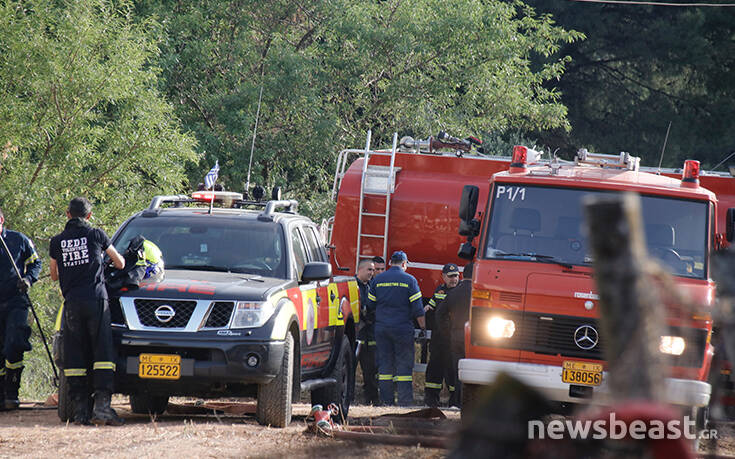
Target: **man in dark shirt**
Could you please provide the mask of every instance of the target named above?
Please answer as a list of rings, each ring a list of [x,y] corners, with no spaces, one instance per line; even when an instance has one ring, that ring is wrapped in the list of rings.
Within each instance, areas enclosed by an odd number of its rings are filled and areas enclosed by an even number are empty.
[[[375,270],[373,276],[374,277],[380,274],[385,271],[385,260],[380,256],[373,256],[372,260],[374,264],[374,268]]]
[[[456,402],[461,404],[461,384],[457,374],[459,360],[464,358],[464,327],[469,318],[472,287],[473,264],[468,262],[463,271],[463,275],[464,279],[453,289],[447,294],[443,302],[439,303],[436,312],[437,323],[443,324],[443,329],[450,331],[450,337],[452,360],[452,370],[455,376],[455,398]]]
[[[372,259],[365,259],[360,261],[355,277],[358,285],[360,296],[360,327],[357,334],[357,338],[359,349],[358,359],[362,370],[363,378],[363,384],[366,403],[376,405],[379,403],[377,380],[376,353],[376,346],[374,330],[375,317],[375,313],[374,309],[368,309],[367,295],[369,287],[369,283],[373,276],[374,270],[374,264]]]
[[[0,253],[0,411],[17,409],[20,405],[18,394],[23,366],[23,353],[32,349],[29,340],[31,330],[28,324],[28,312],[30,301],[27,292],[30,286],[37,280],[41,270],[41,263],[31,239],[19,232],[4,228],[4,216],[0,209],[0,232],[9,253]],[[4,247],[0,250],[5,251]]]
[[[104,284],[103,269],[103,254],[107,253],[116,269],[123,269],[125,262],[103,230],[91,227],[88,221],[91,215],[91,205],[87,199],[79,197],[71,200],[67,213],[68,220],[63,232],[53,237],[50,242],[50,271],[52,280],[59,280],[64,299],[63,326],[64,375],[69,383],[70,395],[74,405],[74,423],[89,424],[88,411],[89,398],[88,387],[88,369],[93,369],[94,405],[91,422],[96,424],[121,425],[123,421],[110,406],[115,367],[107,292]]]

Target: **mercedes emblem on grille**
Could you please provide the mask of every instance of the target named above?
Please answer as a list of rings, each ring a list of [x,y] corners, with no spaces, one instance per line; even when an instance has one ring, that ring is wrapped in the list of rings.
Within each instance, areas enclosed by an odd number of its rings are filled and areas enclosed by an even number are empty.
[[[589,350],[593,348],[598,344],[599,336],[597,330],[593,326],[589,325],[582,325],[575,330],[574,337],[574,341],[577,346],[581,349],[585,350]]]
[[[166,323],[173,319],[175,315],[175,310],[170,306],[164,304],[155,309],[154,314],[158,321],[162,323]]]

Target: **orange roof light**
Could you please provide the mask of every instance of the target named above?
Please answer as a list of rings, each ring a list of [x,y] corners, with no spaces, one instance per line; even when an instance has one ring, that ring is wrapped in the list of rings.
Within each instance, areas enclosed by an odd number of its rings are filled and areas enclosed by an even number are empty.
[[[695,160],[686,160],[684,164],[684,169],[682,177],[682,186],[693,187],[697,187],[699,184],[700,166],[700,162]]]

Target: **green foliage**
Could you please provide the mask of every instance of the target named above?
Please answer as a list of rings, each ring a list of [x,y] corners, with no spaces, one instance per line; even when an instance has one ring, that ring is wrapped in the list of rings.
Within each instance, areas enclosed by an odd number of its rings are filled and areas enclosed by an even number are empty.
[[[582,146],[603,153],[627,151],[641,157],[646,165],[657,165],[669,123],[671,127],[663,166],[681,167],[686,158],[702,160],[704,168],[711,168],[733,151],[735,144],[735,106],[732,102],[735,98],[735,12],[732,8],[658,7],[639,5],[600,5],[528,0],[541,11],[553,14],[560,25],[584,32],[589,39],[565,45],[561,54],[572,56],[572,61],[556,87],[563,93],[562,100],[569,109],[569,119],[573,128],[571,133],[556,132],[539,134],[547,143],[572,152]]]
[[[374,146],[388,143],[394,131],[422,137],[442,129],[462,135],[490,130],[568,127],[558,93],[545,87],[548,81],[560,77],[567,59],[550,57],[563,44],[580,38],[580,34],[556,27],[548,17],[538,17],[521,3],[469,0],[450,2],[435,0],[363,2],[340,0],[295,2],[287,1],[229,1],[169,2],[148,0],[139,6],[140,13],[157,15],[168,36],[162,47],[161,63],[167,92],[184,124],[195,133],[205,158],[189,172],[192,181],[201,181],[206,170],[218,159],[227,188],[238,190],[246,183],[259,94],[264,89],[250,182],[271,186],[278,183],[305,202],[331,189],[335,155],[340,149],[362,145],[367,129],[373,129]],[[543,65],[534,64],[534,56],[549,57]]]
[[[63,229],[66,218],[64,212],[69,200],[76,195],[86,195],[94,204],[93,223],[111,232],[132,212],[140,209],[154,194],[176,192],[185,183],[184,164],[196,160],[193,138],[183,133],[171,106],[158,92],[157,46],[160,28],[156,22],[135,17],[131,2],[107,0],[4,1],[0,9],[0,139],[2,162],[0,166],[0,201],[8,226],[28,234],[35,242],[46,267],[48,238]],[[46,278],[33,289],[39,315],[45,327],[51,323],[60,299]],[[43,347],[37,341],[30,361],[45,360]]]

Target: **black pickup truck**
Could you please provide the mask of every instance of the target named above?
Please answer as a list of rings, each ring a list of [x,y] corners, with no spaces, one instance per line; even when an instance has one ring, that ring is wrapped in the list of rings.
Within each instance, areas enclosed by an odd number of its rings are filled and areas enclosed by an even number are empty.
[[[292,400],[299,400],[302,390],[310,390],[312,403],[337,403],[346,416],[354,391],[354,368],[355,324],[359,319],[359,293],[354,277],[333,277],[324,245],[314,222],[296,213],[297,202],[276,200],[259,203],[245,200],[238,193],[202,191],[189,196],[156,196],[149,207],[126,220],[111,239],[118,250],[123,251],[135,236],[142,235],[162,250],[166,273],[161,281],[144,281],[138,289],[126,291],[110,299],[111,320],[117,353],[115,392],[129,395],[133,413],[164,413],[170,396],[219,397],[257,397],[257,419],[262,424],[283,427],[290,423]],[[65,380],[61,378],[59,415],[64,422],[72,416]]]

